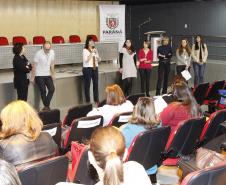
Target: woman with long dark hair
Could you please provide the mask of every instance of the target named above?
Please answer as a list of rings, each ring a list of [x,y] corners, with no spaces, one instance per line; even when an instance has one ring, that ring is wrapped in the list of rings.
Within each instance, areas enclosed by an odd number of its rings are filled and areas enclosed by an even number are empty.
[[[153,52],[150,48],[150,45],[148,41],[146,39],[143,43],[143,48],[139,50],[138,57],[139,61],[138,59],[137,65],[139,69],[141,81],[141,91],[142,93],[146,93],[146,96],[150,96],[149,92],[150,88],[150,78],[152,66],[153,58]]]
[[[204,82],[204,73],[207,59],[208,55],[208,51],[207,46],[204,42],[204,41],[201,35],[197,35],[195,39],[195,44],[193,44],[192,49],[193,66],[194,72],[194,86],[198,86],[197,85]]]
[[[131,95],[132,87],[132,78],[136,78],[137,77],[136,62],[136,53],[131,40],[127,38],[120,52],[119,60],[120,64],[120,70],[122,74],[123,85],[123,89],[125,96],[128,96],[130,93]]]
[[[190,118],[193,118],[201,116],[201,110],[192,94],[190,89],[186,83],[182,81],[178,83],[173,85],[173,93],[172,93],[175,100],[175,101],[169,104],[160,114],[160,119],[162,122],[162,126],[167,126],[168,124],[171,128],[172,132],[176,126],[182,121],[186,120]]]
[[[13,59],[13,66],[14,78],[13,83],[14,81],[14,87],[17,91],[17,99],[27,101],[28,93],[29,79],[27,74],[31,71],[32,67],[31,62],[30,64],[28,60],[25,56],[25,49],[23,43],[16,43],[13,47],[14,58]]]
[[[95,44],[92,38],[91,37],[87,37],[83,51],[83,68],[82,70],[84,78],[84,85],[86,102],[90,102],[90,91],[89,93],[91,80],[92,78],[93,86],[93,92],[95,104],[99,102],[98,81],[98,63],[100,60],[99,53],[98,55],[98,50],[95,48]]]
[[[180,75],[182,71],[187,70],[191,71],[190,70],[191,58],[191,51],[188,40],[185,38],[184,37],[181,41],[180,45],[176,52],[176,56],[177,58],[176,63],[176,67],[177,75]]]

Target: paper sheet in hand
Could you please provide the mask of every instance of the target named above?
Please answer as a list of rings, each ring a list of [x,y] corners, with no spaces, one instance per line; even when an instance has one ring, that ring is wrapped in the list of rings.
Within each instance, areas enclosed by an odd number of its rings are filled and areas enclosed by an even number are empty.
[[[191,75],[188,70],[185,70],[181,72],[182,76],[186,79],[187,82],[191,77]]]
[[[158,97],[158,98],[154,100],[155,110],[156,114],[158,114],[162,112],[165,107],[166,109],[167,105],[168,105],[162,97]]]

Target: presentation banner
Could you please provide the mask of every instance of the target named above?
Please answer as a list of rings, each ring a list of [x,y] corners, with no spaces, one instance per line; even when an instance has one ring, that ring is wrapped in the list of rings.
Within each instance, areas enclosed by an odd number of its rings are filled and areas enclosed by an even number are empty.
[[[119,44],[119,50],[120,50],[125,40],[125,5],[101,5],[99,6],[100,14],[100,41],[105,42],[118,42]]]

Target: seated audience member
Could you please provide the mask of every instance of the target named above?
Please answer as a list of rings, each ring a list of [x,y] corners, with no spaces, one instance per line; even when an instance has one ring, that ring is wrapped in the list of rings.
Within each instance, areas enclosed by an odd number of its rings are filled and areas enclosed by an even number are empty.
[[[18,165],[44,158],[56,155],[58,153],[57,146],[50,135],[46,132],[41,132],[43,124],[38,115],[32,107],[27,103],[23,101],[19,100],[20,101],[15,101],[8,104],[1,112],[0,116],[2,124],[2,128],[0,134],[0,158],[1,158],[15,165]]]
[[[21,183],[19,177],[15,168],[13,165],[1,159],[0,160],[0,184],[3,185],[21,185]]]
[[[102,106],[104,107],[95,108],[86,115],[89,116],[100,115],[104,117],[104,121],[103,125],[105,126],[108,125],[111,120],[115,114],[126,112],[132,112],[134,107],[132,103],[128,100],[127,101],[123,93],[123,92],[119,86],[115,84],[116,85],[108,86],[106,89],[106,105]]]
[[[155,109],[153,100],[151,98],[145,97],[141,97],[143,98],[140,98],[135,106],[132,117],[129,123],[126,124],[120,127],[122,133],[125,139],[126,148],[129,148],[132,143],[133,139],[140,133],[146,131],[155,127],[160,126],[160,122],[155,113]],[[157,169],[157,165],[155,165],[147,171],[148,175],[156,173]]]
[[[150,180],[145,171],[142,165],[134,161],[131,161],[123,163],[123,159],[125,158],[126,154],[125,141],[123,136],[119,130],[113,127],[102,127],[104,128],[99,128],[95,130],[91,137],[90,144],[90,150],[88,154],[89,160],[96,170],[98,174],[99,182],[95,185],[149,185],[151,184]]]
[[[169,104],[168,105],[160,114],[160,119],[162,122],[162,126],[165,126],[169,125],[171,127],[171,131],[182,121],[192,118],[201,116],[201,112],[200,108],[197,103],[190,90],[186,83],[182,82],[180,82],[173,85],[173,91],[172,93],[175,100],[175,101]]]

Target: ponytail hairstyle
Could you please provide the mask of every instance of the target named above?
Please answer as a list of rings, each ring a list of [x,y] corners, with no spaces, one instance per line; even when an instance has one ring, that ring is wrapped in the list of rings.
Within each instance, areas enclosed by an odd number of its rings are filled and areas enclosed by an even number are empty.
[[[125,141],[123,136],[119,130],[113,127],[101,127],[103,128],[99,128],[94,131],[91,137],[90,144],[90,149],[93,154],[94,157],[98,166],[104,171],[103,184],[104,185],[119,185],[124,182],[122,181],[124,180],[123,173],[123,157],[125,150]]]
[[[174,83],[173,90],[173,95],[176,101],[180,102],[183,105],[188,106],[189,111],[192,117],[197,117],[201,116],[201,110],[195,99],[192,94],[191,91],[188,86],[185,82],[182,81],[175,84]]]

